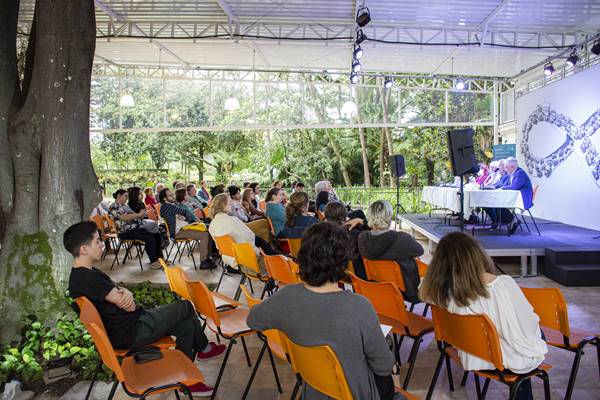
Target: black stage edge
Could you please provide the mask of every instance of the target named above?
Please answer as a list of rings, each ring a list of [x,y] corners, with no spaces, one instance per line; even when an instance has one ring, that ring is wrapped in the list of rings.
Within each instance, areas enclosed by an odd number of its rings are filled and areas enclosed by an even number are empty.
[[[537,274],[537,256],[545,256],[544,269],[544,274],[550,278],[566,286],[600,286],[600,241],[594,238],[600,235],[599,231],[592,230],[547,220],[536,218],[542,236],[538,236],[529,217],[525,217],[532,230],[530,234],[522,223],[523,230],[519,229],[512,236],[508,236],[506,230],[497,231],[481,228],[476,228],[474,236],[492,257],[507,256],[521,256],[527,263],[527,257],[531,257],[532,271],[533,275]],[[460,230],[460,226],[449,226],[445,224],[441,216],[422,214],[405,214],[401,216],[405,226],[426,236],[431,242],[436,243],[446,234]],[[522,269],[522,276],[528,275],[526,264]]]

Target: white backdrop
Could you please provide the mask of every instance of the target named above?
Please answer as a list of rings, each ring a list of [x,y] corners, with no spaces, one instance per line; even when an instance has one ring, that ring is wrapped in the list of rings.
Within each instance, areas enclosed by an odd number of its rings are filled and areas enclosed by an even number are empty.
[[[517,99],[516,107],[517,119],[517,156],[521,167],[527,171],[534,185],[540,185],[531,212],[537,217],[588,228],[600,230],[600,180],[594,177],[592,170],[598,167],[597,178],[600,171],[600,128],[595,129],[600,123],[600,64],[596,66],[526,95]],[[586,161],[586,155],[591,164]]]

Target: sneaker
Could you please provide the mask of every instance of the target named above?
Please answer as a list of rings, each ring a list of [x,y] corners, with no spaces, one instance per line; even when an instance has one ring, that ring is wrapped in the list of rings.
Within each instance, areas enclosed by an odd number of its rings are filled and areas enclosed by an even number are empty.
[[[157,270],[162,269],[162,267],[158,260],[154,262],[149,264],[149,267],[152,269]]]
[[[509,227],[509,236],[513,235],[516,231],[517,229],[520,225],[521,224],[520,221],[513,221]]]
[[[197,359],[202,360],[207,360],[215,358],[223,354],[227,347],[223,344],[217,344],[213,342],[210,342],[211,347],[209,351],[203,352],[198,352],[197,355]]]
[[[201,270],[211,270],[216,268],[216,266],[213,260],[209,258],[207,258],[207,259],[201,262],[200,267]]]
[[[188,386],[188,388],[193,396],[202,397],[208,397],[212,396],[213,392],[213,387],[206,385],[203,383],[199,383],[192,385]],[[179,392],[184,392],[181,388]]]

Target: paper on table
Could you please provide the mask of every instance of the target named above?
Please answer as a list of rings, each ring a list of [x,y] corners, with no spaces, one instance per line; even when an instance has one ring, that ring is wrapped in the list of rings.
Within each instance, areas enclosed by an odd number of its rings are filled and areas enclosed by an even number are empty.
[[[392,326],[384,325],[385,324],[380,324],[381,329],[384,336],[384,337],[388,335],[392,328]]]

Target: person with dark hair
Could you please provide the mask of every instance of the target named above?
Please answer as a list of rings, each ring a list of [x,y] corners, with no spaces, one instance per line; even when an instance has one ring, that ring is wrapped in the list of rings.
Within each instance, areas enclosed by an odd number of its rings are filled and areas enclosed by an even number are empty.
[[[134,186],[128,188],[128,206],[136,213],[142,211],[140,210],[145,210],[145,205],[143,201],[143,193],[140,187]]]
[[[386,400],[404,397],[394,397],[394,385],[391,373],[394,362],[394,357],[383,336],[377,314],[369,301],[362,296],[340,289],[337,282],[346,276],[346,269],[352,254],[348,232],[340,226],[326,222],[313,225],[305,231],[298,257],[301,278],[304,284],[287,285],[265,300],[251,309],[247,321],[249,327],[258,331],[273,329],[281,330],[294,342],[304,346],[330,345],[338,357],[354,398],[364,400]],[[327,399],[328,397],[305,383],[303,388],[302,399]]]
[[[198,241],[198,245],[200,252],[200,261],[201,259],[200,269],[213,269],[216,267],[213,261],[209,256],[210,242],[210,236],[207,231],[202,231],[191,229],[184,229],[184,227],[197,221],[193,212],[187,207],[174,204],[175,200],[175,196],[173,192],[166,187],[159,193],[160,209],[160,215],[166,222],[168,226],[171,239],[190,239]]]
[[[150,344],[165,336],[176,336],[176,348],[184,353],[193,361],[197,358],[201,360],[209,360],[222,354],[225,350],[225,345],[209,342],[203,331],[202,324],[192,304],[183,300],[177,300],[167,305],[147,310],[136,304],[132,292],[119,286],[106,274],[93,266],[100,261],[105,244],[101,241],[95,224],[89,220],[70,226],[63,235],[64,248],[75,258],[70,274],[68,288],[70,297],[74,299],[84,296],[91,301],[99,312],[113,347],[120,349],[139,348]],[[209,396],[213,393],[211,387],[201,383],[189,387],[193,394],[199,396]]]
[[[317,193],[316,202],[315,206],[317,211],[322,212],[324,212],[325,209],[328,203],[329,203],[330,193],[326,191],[322,191]]]
[[[275,236],[277,237],[283,229],[285,225],[285,208],[281,203],[283,196],[283,190],[276,187],[272,187],[269,191],[265,197],[266,205],[265,215],[270,219],[273,226]]]
[[[208,189],[207,188],[207,184],[205,180],[200,181],[200,188],[198,191],[197,195],[202,201],[208,205],[209,202],[211,198],[211,196]]]
[[[158,259],[163,257],[161,245],[161,236],[157,225],[154,221],[144,220],[146,216],[146,211],[143,203],[140,209],[136,212],[126,203],[130,193],[134,195],[138,192],[137,202],[129,202],[137,208],[141,206],[137,203],[141,202],[141,193],[139,188],[133,187],[128,193],[122,189],[117,190],[113,195],[115,202],[109,207],[109,215],[114,220],[118,230],[118,238],[124,240],[139,240],[144,242],[146,252],[150,261],[150,266],[155,269],[161,269]]]
[[[293,239],[301,238],[305,230],[309,227],[319,222],[317,218],[307,215],[309,199],[307,194],[304,192],[294,192],[291,196],[289,201],[285,209],[286,223],[280,234],[281,237]]]
[[[256,209],[260,209],[258,199],[260,195],[260,186],[258,182],[251,182],[249,186],[254,192],[255,195],[253,201],[252,199],[252,203]],[[260,210],[262,211],[264,212],[266,210]]]
[[[206,201],[201,197],[198,196],[199,193],[197,189],[195,184],[188,184],[186,187],[187,194],[186,199],[191,203],[195,210],[196,209],[202,209],[206,207],[208,203],[208,201]]]
[[[225,193],[225,189],[226,189],[224,184],[218,184],[213,187],[212,187],[210,191],[211,199],[218,195],[218,194]]]
[[[230,185],[227,189],[229,195],[231,199],[231,210],[230,215],[238,218],[243,222],[247,222],[251,219],[244,209],[241,204],[241,192],[239,187],[235,185]]]
[[[305,186],[302,182],[298,181],[293,184],[293,192],[292,194],[296,192],[302,192],[305,190]]]
[[[243,189],[245,189],[249,187],[250,183],[251,182],[243,182]]]
[[[174,180],[176,181],[173,181],[173,190],[176,190],[178,185],[179,185],[180,182],[178,180]]]

